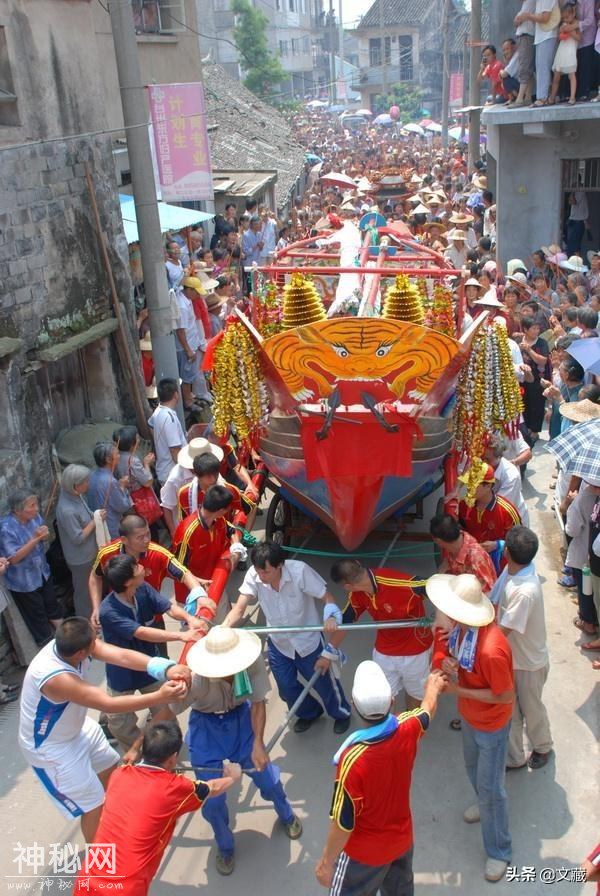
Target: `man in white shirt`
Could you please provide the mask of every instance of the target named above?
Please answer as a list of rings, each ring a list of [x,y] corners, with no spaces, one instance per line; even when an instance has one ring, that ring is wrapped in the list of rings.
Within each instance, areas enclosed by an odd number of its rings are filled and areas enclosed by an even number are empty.
[[[467,259],[466,234],[462,230],[454,229],[447,233],[446,238],[452,242],[444,252],[444,257],[452,264],[455,269],[460,271],[466,264]]]
[[[529,525],[528,510],[522,494],[522,480],[518,467],[504,457],[508,445],[503,435],[496,433],[490,437],[484,453],[484,460],[491,465],[495,472],[495,493],[509,500],[517,509],[524,525]]]
[[[570,257],[581,252],[581,246],[589,213],[588,204],[585,192],[578,190],[569,195],[570,212],[566,227],[566,254]]]
[[[549,655],[547,645],[542,588],[533,562],[539,543],[536,534],[524,526],[516,526],[507,532],[505,554],[507,565],[494,586],[489,598],[497,605],[497,623],[510,642],[513,658],[515,697],[508,749],[507,768],[516,769],[527,765],[534,770],[547,764],[553,745],[548,717],[541,694],[549,672]],[[533,750],[527,760],[523,743],[523,725]]]
[[[342,614],[328,590],[324,579],[302,561],[287,560],[282,547],[274,542],[265,541],[256,545],[251,550],[252,568],[246,573],[237,602],[223,622],[223,626],[232,626],[240,621],[249,603],[258,600],[269,626],[300,626],[325,624],[326,631],[333,630],[330,618],[341,624]],[[350,708],[339,681],[333,673],[328,652],[324,656],[325,642],[321,632],[299,632],[270,635],[267,642],[270,668],[276,681],[281,698],[291,707],[299,697],[303,689],[298,679],[299,673],[307,682],[316,670],[321,670],[321,676],[313,686],[328,713],[334,720],[334,733],[344,733],[350,725]],[[298,708],[294,730],[298,733],[306,731],[323,712],[323,708],[310,693]],[[323,624],[320,618],[315,600],[324,601]]]
[[[546,106],[550,90],[552,65],[558,36],[558,26],[549,30],[545,30],[553,14],[556,5],[556,0],[536,0],[534,12],[520,10],[515,19],[515,24],[518,26],[525,22],[532,22],[535,28],[534,34],[536,84],[536,106]]]
[[[176,464],[178,452],[187,442],[186,436],[176,411],[180,396],[178,383],[174,379],[166,378],[158,382],[157,391],[159,403],[148,422],[150,427],[153,431],[153,437],[156,460],[155,464],[157,477],[160,484],[164,484],[171,470]]]
[[[177,288],[171,292],[172,308],[177,359],[180,379],[182,383],[182,395],[185,411],[192,409],[194,398],[192,391],[192,387],[198,375],[200,360],[200,348],[205,349],[206,343],[201,322],[196,319],[192,302],[187,294],[188,288]]]

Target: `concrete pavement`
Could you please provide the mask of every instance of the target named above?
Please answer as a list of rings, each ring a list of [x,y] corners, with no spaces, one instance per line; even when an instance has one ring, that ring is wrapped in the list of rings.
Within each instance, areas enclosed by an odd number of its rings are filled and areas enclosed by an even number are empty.
[[[555,584],[560,563],[560,536],[551,511],[551,492],[547,489],[554,461],[539,442],[524,485],[533,527],[542,541],[536,567],[543,578],[551,668],[545,695],[555,741],[555,755],[543,770],[518,770],[507,775],[514,854],[512,862],[521,876],[523,867],[535,869],[535,879],[487,884],[483,878],[484,857],[478,825],[464,825],[461,812],[475,800],[462,765],[461,736],[448,728],[455,709],[453,698],[442,698],[437,716],[422,742],[415,769],[412,791],[415,843],[416,893],[428,896],[455,891],[468,896],[521,894],[535,896],[552,892],[574,895],[593,891],[592,886],[568,881],[543,883],[539,878],[541,869],[552,868],[555,876],[577,866],[599,837],[598,792],[599,674],[591,669],[591,659],[580,648],[582,637],[571,621],[576,609],[568,593]],[[304,825],[304,837],[291,844],[280,827],[271,806],[263,803],[248,779],[229,794],[229,807],[236,836],[237,864],[233,876],[226,879],[216,874],[211,830],[199,813],[181,820],[150,892],[155,896],[188,896],[207,891],[213,896],[252,894],[304,896],[326,892],[315,883],[314,868],[326,834],[333,771],[330,760],[341,740],[332,733],[332,720],[322,719],[304,736],[287,732],[271,755],[281,768],[286,790]],[[23,892],[68,892],[68,878],[47,877],[51,844],[83,843],[77,824],[65,823],[49,802],[16,747],[17,703],[0,709],[0,748],[3,759],[0,781],[0,809],[4,830],[0,845],[0,893]],[[350,656],[342,677],[348,694],[357,662],[370,656],[373,634],[353,632],[346,638],[345,648]],[[423,574],[433,572],[432,554],[421,545],[403,546],[407,555],[389,564]],[[18,877],[18,846],[33,847],[37,843],[46,861],[33,871],[23,863]],[[285,708],[274,691],[268,705],[268,735],[280,724]],[[313,538],[309,546],[323,550],[337,550],[333,541]],[[326,576],[330,561],[326,558],[306,558]],[[385,550],[384,544],[372,538],[367,548]],[[98,683],[102,681],[102,668],[97,666]]]

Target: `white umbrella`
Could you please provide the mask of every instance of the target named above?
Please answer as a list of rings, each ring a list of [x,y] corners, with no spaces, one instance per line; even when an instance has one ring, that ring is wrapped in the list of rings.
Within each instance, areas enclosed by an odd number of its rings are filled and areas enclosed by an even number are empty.
[[[306,104],[308,109],[309,108],[323,108],[327,106],[327,103],[316,99],[311,101],[310,101]]]
[[[371,116],[372,112],[368,109],[360,109],[354,114],[359,115],[364,115]]]
[[[420,125],[412,123],[403,126],[402,130],[409,133],[413,133],[421,136],[425,136],[425,131]]]
[[[353,179],[347,174],[331,172],[324,175],[320,178],[320,182],[324,184],[334,184],[343,187],[348,187],[352,189],[356,189],[356,185]]]
[[[442,131],[442,127],[440,124],[433,122],[432,121],[429,125],[425,126],[425,130],[429,131],[433,133],[441,133]]]
[[[448,134],[450,138],[457,140],[461,139],[461,135],[462,131],[461,127],[454,127],[449,129]],[[467,129],[464,133],[464,140],[468,140],[469,135]]]

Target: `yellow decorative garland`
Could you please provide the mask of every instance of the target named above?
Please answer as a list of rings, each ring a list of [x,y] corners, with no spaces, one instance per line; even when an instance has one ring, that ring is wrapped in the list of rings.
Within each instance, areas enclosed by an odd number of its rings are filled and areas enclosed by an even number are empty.
[[[212,381],[214,398],[213,413],[215,434],[220,438],[228,437],[230,431],[234,430],[240,442],[248,447],[256,447],[260,427],[268,410],[268,395],[262,375],[258,350],[243,324],[237,320],[227,323],[223,338],[215,349]]]
[[[519,385],[515,373],[506,329],[502,324],[491,321],[480,330],[473,343],[468,363],[462,369],[457,388],[457,405],[455,415],[455,441],[457,452],[468,462],[468,477],[466,503],[472,506],[487,439],[494,430],[504,430],[511,438],[516,435],[520,415],[523,408]]]

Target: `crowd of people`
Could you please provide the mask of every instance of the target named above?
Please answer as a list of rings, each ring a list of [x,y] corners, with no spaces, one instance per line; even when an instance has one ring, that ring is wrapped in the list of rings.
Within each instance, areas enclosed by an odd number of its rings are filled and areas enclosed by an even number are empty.
[[[324,161],[307,169],[307,189],[284,222],[250,201],[242,213],[232,205],[217,219],[211,241],[198,227],[185,239],[172,233],[166,245],[165,271],[170,289],[180,378],[155,381],[146,314],[138,315],[144,376],[154,408],[150,421],[153,449],[141,453],[137,428],[125,425],[94,449],[95,469],[72,463],[63,472],[55,515],[57,531],[73,585],[73,616],[58,601],[46,555],[50,523],[31,489],[15,490],[0,526],[0,571],[40,651],[27,670],[21,696],[19,744],[46,793],[66,819],[79,818],[87,843],[116,843],[123,892],[147,893],[179,816],[199,808],[215,834],[217,872],[228,876],[235,870],[235,846],[225,794],[244,772],[251,777],[292,841],[304,832],[265,744],[266,700],[270,686],[260,640],[241,626],[248,605],[258,602],[269,628],[293,627],[267,637],[268,664],[280,697],[294,713],[293,731],[301,736],[325,713],[342,741],[336,753],[330,825],[315,877],[334,896],[409,896],[414,892],[410,782],[419,741],[429,728],[441,694],[456,697],[457,713],[450,726],[461,731],[465,768],[475,800],[463,810],[465,823],[481,825],[486,881],[501,880],[513,856],[504,776],[507,770],[542,769],[552,758],[553,738],[542,694],[549,668],[543,590],[534,564],[539,545],[521,486],[545,425],[553,439],[600,416],[600,385],[570,351],[596,335],[600,297],[600,252],[583,257],[580,218],[568,219],[560,245],[528,248],[502,270],[495,254],[495,200],[482,159],[469,172],[463,146],[447,150],[421,140],[370,129],[358,137],[338,131],[323,115],[298,115],[293,123],[299,139]],[[334,245],[336,231],[374,210],[389,221],[402,221],[415,239],[438,251],[465,284],[465,328],[484,310],[505,323],[525,406],[519,434],[490,433],[472,505],[461,499],[456,513],[440,512],[430,520],[430,536],[440,555],[439,570],[426,579],[391,567],[366,567],[350,557],[331,566],[330,584],[307,563],[292,559],[272,540],[256,543],[248,556],[239,531],[258,514],[257,458],[182,425],[176,408],[210,414],[211,388],[202,366],[202,354],[235,303],[247,302],[249,267],[265,264],[290,241],[326,233]],[[571,476],[569,464],[559,457],[554,500],[569,543],[559,584],[574,594],[583,649],[600,651],[600,468],[585,478]],[[372,655],[357,666],[349,700],[340,681],[345,625],[354,625],[365,612],[378,622],[401,621],[405,627],[378,630]],[[218,566],[245,571],[236,602],[214,602],[206,592]],[[176,717],[190,708],[185,737],[197,781],[175,774],[184,737]],[[381,200],[376,176],[394,170],[400,177],[395,196]],[[332,170],[353,178],[356,187],[345,192],[319,183]],[[78,877],[76,892],[98,892],[93,863]],[[106,664],[107,691],[88,681],[93,659]],[[166,648],[171,641],[191,648],[185,664],[170,660]],[[590,881],[599,874],[597,849],[584,864]],[[166,577],[174,582],[174,599],[160,593]],[[152,720],[142,729],[136,712],[149,708]],[[436,611],[433,626],[425,623],[427,597]],[[586,196],[574,193],[570,208],[581,211]],[[0,702],[16,699],[15,691],[2,690]],[[87,715],[88,708],[102,712],[98,724]],[[343,610],[335,588],[347,598]],[[166,627],[165,614],[180,625]],[[311,694],[300,680],[313,681]]]
[[[507,104],[510,108],[530,105],[540,107],[564,101],[573,106],[577,102],[597,102],[600,79],[600,21],[596,3],[592,0],[566,0],[560,4],[552,0],[523,0],[514,21],[515,33],[506,37],[502,44],[502,59],[498,58],[496,47],[490,44],[483,48],[481,65],[478,75],[479,81],[488,81],[490,89],[489,102]]]

